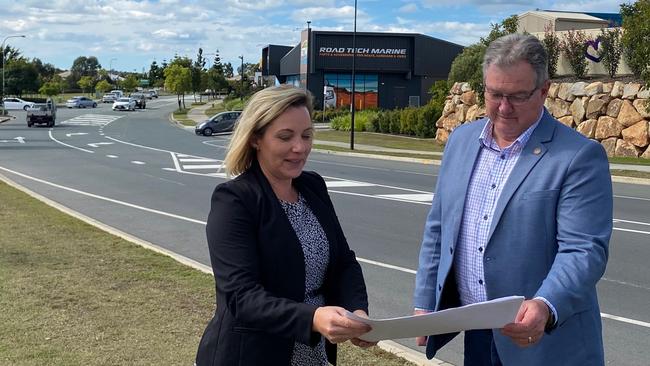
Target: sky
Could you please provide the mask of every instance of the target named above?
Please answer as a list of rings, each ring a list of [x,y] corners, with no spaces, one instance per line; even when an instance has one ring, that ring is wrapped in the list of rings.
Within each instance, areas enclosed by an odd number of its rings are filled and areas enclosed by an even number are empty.
[[[83,56],[96,56],[103,68],[134,72],[147,71],[153,61],[171,60],[177,55],[195,59],[200,47],[210,66],[217,50],[223,63],[230,62],[236,71],[242,55],[245,62],[260,63],[262,47],[269,44],[294,46],[300,42],[300,31],[306,28],[309,20],[312,30],[352,31],[354,18],[354,0],[96,0],[0,0],[0,40],[13,35],[25,35],[27,38],[8,38],[5,43],[20,50],[24,57],[38,58],[61,69],[69,69],[76,57]],[[491,23],[497,23],[511,15],[534,9],[595,12],[619,12],[620,4],[631,0],[413,0],[357,0],[357,32],[391,32],[420,33],[466,46],[475,42],[488,33]]]

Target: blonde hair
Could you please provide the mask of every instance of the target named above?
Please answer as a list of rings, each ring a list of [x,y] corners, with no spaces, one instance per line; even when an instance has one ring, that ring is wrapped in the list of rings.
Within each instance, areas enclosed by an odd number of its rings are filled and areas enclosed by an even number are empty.
[[[288,85],[281,85],[264,89],[254,94],[247,103],[235,127],[224,162],[226,173],[231,176],[240,174],[248,169],[256,158],[256,153],[251,144],[251,140],[254,136],[261,137],[268,126],[272,122],[290,107],[306,107],[311,117],[313,110],[313,97],[309,91]]]

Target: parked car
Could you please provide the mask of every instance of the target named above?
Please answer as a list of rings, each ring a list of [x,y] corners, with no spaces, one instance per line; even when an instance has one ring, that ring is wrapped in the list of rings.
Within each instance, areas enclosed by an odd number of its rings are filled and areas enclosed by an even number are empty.
[[[31,107],[34,106],[35,103],[18,98],[10,97],[3,99],[4,107],[7,110],[26,110]]]
[[[146,97],[144,93],[131,93],[130,96],[131,99],[135,100],[136,104],[136,106],[140,109],[145,109],[146,107]]]
[[[230,132],[233,130],[234,125],[242,112],[240,111],[229,111],[227,112],[221,112],[213,116],[207,120],[200,123],[195,127],[195,133],[198,135],[211,136],[213,133]]]
[[[115,95],[117,99],[124,97],[124,94],[122,90],[110,90],[112,91],[108,92]]]
[[[54,127],[56,119],[56,105],[54,101],[49,97],[45,103],[35,104],[27,109],[26,122],[27,120],[27,126],[31,127],[35,124],[46,124],[47,127]]]
[[[69,108],[85,108],[90,107],[95,108],[97,107],[97,103],[93,100],[89,98],[81,96],[76,96],[66,101],[66,107]]]
[[[147,92],[151,95],[152,98],[158,98],[158,94],[156,90],[151,89]]]
[[[113,103],[118,97],[116,94],[112,93],[108,93],[104,95],[103,94],[102,101],[104,103]]]
[[[120,98],[115,101],[112,106],[112,110],[116,111],[119,110],[129,110],[134,111],[136,107],[136,102],[134,99],[126,97],[127,98]]]

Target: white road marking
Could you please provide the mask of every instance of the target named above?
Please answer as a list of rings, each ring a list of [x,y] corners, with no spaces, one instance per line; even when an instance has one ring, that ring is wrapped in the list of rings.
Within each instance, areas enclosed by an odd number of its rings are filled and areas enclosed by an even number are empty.
[[[116,159],[114,158],[118,158],[118,156],[114,155],[106,155],[106,157]]]
[[[103,126],[118,119],[124,116],[107,115],[95,114],[84,114],[62,122],[59,124],[64,125],[91,126]]]
[[[182,158],[178,160],[181,162],[187,163],[204,162],[214,162],[218,160],[207,158]]]
[[[376,195],[363,194],[359,193],[349,192],[342,191],[328,190],[329,192],[334,193],[354,196],[372,198],[386,200],[402,202],[416,204],[420,204],[429,206],[432,204],[429,202],[423,202],[407,200],[397,198],[389,197],[383,197]]]
[[[131,163],[138,165],[144,165],[147,163],[140,161],[131,161]]]
[[[105,145],[111,145],[115,143],[109,142],[98,142],[96,143],[88,143],[87,145],[92,147],[97,148],[100,146]]]
[[[190,170],[209,169],[220,169],[224,166],[222,164],[218,164],[216,165],[183,165],[183,169],[186,170]]]
[[[68,137],[77,136],[86,135],[89,133],[67,133],[66,136]]]
[[[52,132],[52,130],[49,130],[48,132],[50,139],[51,139],[57,143],[71,148],[89,153],[94,153],[94,151],[89,150],[81,148],[71,145],[64,143],[60,141],[53,137]]]
[[[431,203],[433,198],[433,194],[390,194],[388,195],[379,195],[379,197],[393,198],[404,199],[402,200],[413,201],[418,201]]]
[[[629,196],[617,195],[613,195],[613,197],[618,198],[630,199],[637,200],[650,201],[650,198],[636,197]]]
[[[37,182],[74,193],[124,206],[163,216],[203,225],[207,225],[205,221],[197,220],[174,214],[141,206],[118,200],[90,193],[61,185],[37,178],[12,170],[0,166],[0,170]],[[368,259],[357,257],[357,261],[410,274],[416,274],[415,270],[410,269],[385,263]],[[650,323],[604,313],[601,313],[601,317],[613,320],[644,327],[650,328]]]
[[[329,188],[334,188],[353,187],[367,187],[374,186],[374,184],[370,183],[359,182],[344,180],[340,181],[326,181],[326,186]]]

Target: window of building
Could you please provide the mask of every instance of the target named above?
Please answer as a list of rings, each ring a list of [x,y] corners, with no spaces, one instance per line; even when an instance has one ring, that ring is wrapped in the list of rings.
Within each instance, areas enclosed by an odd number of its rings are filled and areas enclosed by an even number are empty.
[[[351,74],[335,73],[325,73],[325,108],[335,108],[349,106],[351,101],[352,80]],[[378,108],[378,74],[355,74],[355,108],[358,110],[369,108]]]
[[[292,76],[287,76],[286,80],[286,84],[291,85],[292,85],[295,87],[301,87],[300,82],[300,75],[290,75]]]

